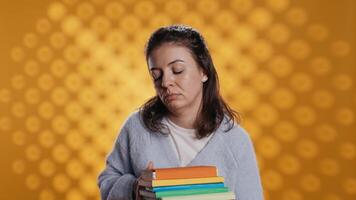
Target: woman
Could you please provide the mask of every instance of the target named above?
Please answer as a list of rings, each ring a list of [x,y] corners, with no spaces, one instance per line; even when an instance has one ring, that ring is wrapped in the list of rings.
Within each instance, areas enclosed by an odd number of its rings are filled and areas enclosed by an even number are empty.
[[[235,192],[238,200],[258,200],[263,199],[261,184],[253,146],[249,137],[245,130],[238,125],[239,119],[237,113],[226,104],[219,93],[218,77],[209,52],[203,38],[197,30],[183,25],[174,25],[160,28],[152,34],[146,46],[146,59],[156,92],[156,96],[147,101],[140,109],[128,118],[121,129],[113,150],[107,159],[106,169],[99,175],[99,185],[102,199],[108,200],[119,199],[135,199],[138,179],[142,170],[153,167],[157,168],[202,165],[215,165],[219,171],[219,176],[225,177],[225,185]]]

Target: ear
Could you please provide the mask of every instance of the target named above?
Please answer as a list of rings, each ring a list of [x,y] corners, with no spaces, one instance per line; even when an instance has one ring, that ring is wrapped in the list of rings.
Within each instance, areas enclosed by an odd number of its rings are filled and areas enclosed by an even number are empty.
[[[202,79],[202,82],[206,82],[208,79],[207,75],[204,75]]]

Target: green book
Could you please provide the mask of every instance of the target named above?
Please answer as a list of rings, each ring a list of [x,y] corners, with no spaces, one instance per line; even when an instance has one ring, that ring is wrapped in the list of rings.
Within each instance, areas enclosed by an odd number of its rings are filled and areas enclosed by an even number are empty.
[[[140,194],[145,197],[158,198],[164,197],[179,196],[192,195],[201,194],[205,194],[218,193],[227,192],[229,191],[227,187],[223,187],[219,188],[204,188],[192,189],[180,190],[162,191],[153,192],[145,191],[140,190]]]
[[[230,191],[228,192],[215,193],[207,194],[200,194],[183,196],[179,196],[163,197],[159,199],[161,200],[218,200],[216,199],[223,200],[235,200],[236,198],[234,192]]]

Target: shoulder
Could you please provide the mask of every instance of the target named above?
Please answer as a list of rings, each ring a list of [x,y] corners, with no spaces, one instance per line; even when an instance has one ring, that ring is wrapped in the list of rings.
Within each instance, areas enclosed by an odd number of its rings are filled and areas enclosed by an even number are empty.
[[[220,131],[221,132],[220,134],[225,141],[226,139],[226,142],[231,142],[235,144],[245,144],[251,142],[251,139],[249,133],[240,125],[242,124],[237,124],[235,121],[233,125],[232,128],[230,124],[225,124],[221,126]]]
[[[229,149],[230,149],[237,158],[240,158],[247,154],[249,154],[254,151],[253,143],[249,134],[241,125],[242,124],[238,124],[235,122],[231,129],[227,131],[224,131],[229,127],[226,123],[220,127],[219,136],[221,138],[221,142]]]
[[[122,127],[123,128],[127,130],[128,130],[139,127],[143,125],[142,122],[142,120],[141,115],[139,110],[136,110],[134,111],[130,114],[128,116],[125,120]]]
[[[130,141],[135,140],[143,135],[147,132],[144,127],[141,119],[140,112],[137,110],[129,114],[122,124],[122,125],[119,131],[118,138],[119,140],[124,141]]]
[[[217,131],[222,133],[219,134],[222,135],[224,139],[229,140],[230,140],[235,143],[238,142],[245,143],[250,141],[251,140],[248,132],[243,128],[241,124],[237,122],[232,119],[229,119],[228,116],[225,115],[225,116],[219,127]]]

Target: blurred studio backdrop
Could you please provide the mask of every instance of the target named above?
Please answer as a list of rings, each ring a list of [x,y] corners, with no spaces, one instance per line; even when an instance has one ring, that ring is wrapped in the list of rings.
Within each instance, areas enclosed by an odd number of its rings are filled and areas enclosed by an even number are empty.
[[[0,1],[0,167],[0,199],[9,200],[21,199],[34,200],[67,200],[100,199],[95,177],[103,169],[105,156],[111,149],[118,130],[129,113],[137,108],[154,93],[143,54],[144,45],[150,33],[160,26],[175,23],[184,23],[199,29],[206,38],[220,77],[222,94],[232,107],[242,113],[244,126],[251,135],[256,149],[266,200],[356,200],[356,166],[355,105],[356,101],[355,78],[355,0],[328,1],[320,0],[233,0],[229,1],[199,0],[36,0]]]

